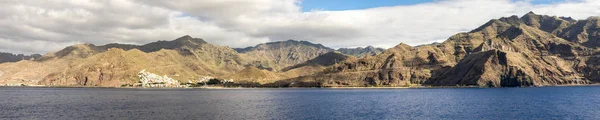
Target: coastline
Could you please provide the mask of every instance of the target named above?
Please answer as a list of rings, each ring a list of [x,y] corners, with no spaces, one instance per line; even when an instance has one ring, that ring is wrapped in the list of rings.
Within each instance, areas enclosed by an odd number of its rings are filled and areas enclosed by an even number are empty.
[[[34,85],[12,86],[4,85],[0,85],[0,88],[4,87],[7,88],[105,88],[128,89],[287,89],[304,88],[327,89],[424,89],[447,88],[530,88],[553,87],[581,87],[596,86],[600,86],[600,84],[588,84],[584,85],[563,85],[541,86],[532,86],[510,87],[491,87],[469,86],[423,86],[401,87],[224,87],[220,86],[204,87],[171,87],[155,88],[145,87],[147,88],[141,87],[114,87],[92,86],[52,86]]]

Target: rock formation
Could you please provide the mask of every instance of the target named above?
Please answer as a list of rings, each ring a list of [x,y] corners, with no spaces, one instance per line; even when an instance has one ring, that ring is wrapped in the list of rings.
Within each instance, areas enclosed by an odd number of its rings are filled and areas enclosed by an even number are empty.
[[[528,86],[565,85],[587,84],[600,82],[598,67],[598,51],[596,42],[600,41],[599,36],[598,17],[591,17],[585,20],[575,20],[562,17],[538,15],[531,12],[521,17],[513,16],[492,20],[468,33],[458,33],[442,43],[413,47],[401,44],[387,50],[380,54],[355,60],[348,60],[333,66],[331,70],[311,75],[286,80],[288,84],[302,82],[315,82],[322,86],[402,86],[416,84],[439,86],[472,86],[495,87]]]

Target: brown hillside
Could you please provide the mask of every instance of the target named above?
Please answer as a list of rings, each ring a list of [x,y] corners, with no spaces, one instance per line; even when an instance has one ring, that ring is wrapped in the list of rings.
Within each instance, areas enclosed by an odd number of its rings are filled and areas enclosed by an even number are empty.
[[[599,82],[598,73],[598,63],[595,54],[596,45],[591,44],[597,40],[593,37],[599,28],[593,18],[577,21],[560,17],[537,15],[531,12],[521,17],[513,16],[492,20],[471,32],[456,34],[443,43],[413,47],[403,44],[389,49],[378,55],[355,60],[349,60],[332,67],[332,71],[327,71],[320,73],[288,80],[298,82],[304,81],[309,82],[315,82],[323,86],[400,86],[408,84],[418,84],[448,86],[465,85],[498,87],[511,86],[533,86],[579,84],[586,84]]]

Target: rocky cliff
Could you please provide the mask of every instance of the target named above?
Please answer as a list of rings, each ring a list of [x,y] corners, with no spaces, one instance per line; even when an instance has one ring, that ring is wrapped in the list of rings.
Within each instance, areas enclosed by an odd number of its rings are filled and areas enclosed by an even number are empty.
[[[591,17],[585,20],[575,20],[568,18],[535,14],[531,12],[521,17],[514,16],[491,20],[480,27],[466,33],[455,34],[443,43],[413,47],[401,44],[387,50],[380,54],[355,60],[348,60],[332,66],[330,70],[315,74],[286,80],[290,83],[307,82],[314,82],[321,86],[403,86],[417,84],[440,86],[474,86],[497,87],[526,86],[571,85],[596,83],[600,82],[598,75],[598,51],[596,43],[599,39],[598,17]]]

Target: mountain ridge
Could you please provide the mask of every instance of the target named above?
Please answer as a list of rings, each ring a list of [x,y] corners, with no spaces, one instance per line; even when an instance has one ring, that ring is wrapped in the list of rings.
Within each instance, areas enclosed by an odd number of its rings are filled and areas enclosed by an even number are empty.
[[[287,67],[310,60],[333,50],[319,44],[315,44],[305,41],[286,41],[261,44],[255,49],[240,54],[232,48],[210,44],[203,40],[186,35],[170,41],[157,41],[142,45],[135,45],[114,43],[97,46],[93,44],[78,44],[67,47],[61,50],[43,55],[40,59],[0,64],[0,72],[7,74],[0,75],[0,84],[17,82],[31,84],[81,86],[117,86],[121,84],[129,84],[136,81],[136,72],[144,69],[150,72],[166,75],[181,81],[196,80],[205,76],[224,78],[236,77],[231,75],[239,72],[241,76],[261,75],[265,79],[257,80],[240,79],[238,80],[262,83],[272,81],[279,78],[288,78],[312,73],[321,70],[323,66],[302,67],[303,71],[290,69],[284,72],[279,70]],[[29,67],[19,70],[14,66],[36,66],[40,66],[43,71],[35,74],[20,74],[29,72]],[[6,65],[5,69],[1,68]]]
[[[586,43],[600,41],[596,37],[576,37],[577,41],[573,40],[565,40],[570,36],[561,36],[560,33],[565,31],[576,34],[594,33],[592,36],[598,31],[595,21],[585,20],[572,21],[553,16],[539,15],[531,12],[521,17],[515,16],[493,19],[481,26],[469,32],[455,34],[442,43],[412,47],[402,43],[375,56],[348,61],[335,65],[328,71],[287,80],[291,83],[304,82],[316,82],[323,86],[408,86],[412,84],[421,84],[437,86],[471,86],[494,87],[573,85],[596,83],[600,81],[599,77],[593,77],[599,73],[589,71],[598,70],[599,62],[595,61],[598,49],[589,47]],[[583,24],[588,27],[581,27],[576,24]]]
[[[451,36],[444,42],[417,46],[412,46],[402,43],[385,50],[372,47],[333,49],[305,41],[290,40],[265,43],[245,48],[233,48],[211,44],[199,38],[184,36],[171,41],[158,41],[143,45],[109,44],[101,46],[90,44],[80,44],[67,47],[59,51],[47,54],[36,60],[27,60],[0,64],[0,83],[20,83],[51,85],[84,86],[114,86],[135,83],[137,71],[145,69],[150,72],[168,76],[181,81],[195,80],[205,76],[209,76],[274,87],[282,86],[315,87],[354,87],[387,86],[393,87],[418,85],[435,86],[469,86],[492,87],[544,86],[567,85],[580,85],[600,83],[600,60],[600,23],[596,16],[583,20],[574,20],[567,17],[540,15],[530,12],[522,16],[511,16],[494,19],[468,32],[458,33]]]

